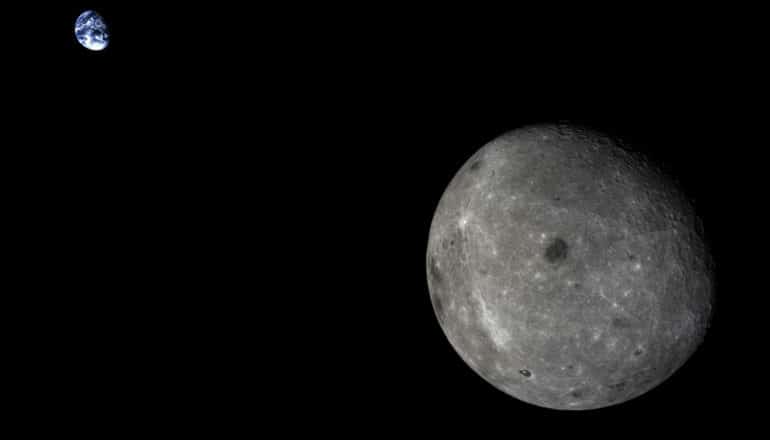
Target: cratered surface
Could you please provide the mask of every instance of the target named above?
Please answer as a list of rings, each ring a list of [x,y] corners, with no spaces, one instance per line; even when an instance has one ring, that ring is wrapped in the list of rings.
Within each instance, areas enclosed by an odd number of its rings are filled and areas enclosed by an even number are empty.
[[[588,129],[567,125],[539,125],[512,131],[485,145],[458,171],[440,200],[431,225],[427,255],[427,274],[432,304],[441,327],[455,350],[472,369],[495,387],[523,401],[548,408],[580,410],[598,408],[623,402],[645,393],[665,380],[689,358],[705,336],[712,309],[714,284],[711,259],[692,205],[679,188],[648,160],[609,137]]]

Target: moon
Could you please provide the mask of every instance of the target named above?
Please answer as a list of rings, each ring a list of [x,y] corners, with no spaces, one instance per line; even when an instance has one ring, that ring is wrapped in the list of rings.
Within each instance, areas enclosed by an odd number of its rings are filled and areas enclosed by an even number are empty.
[[[701,223],[685,193],[652,162],[609,136],[582,127],[563,124],[529,126],[504,134],[481,148],[458,171],[441,197],[430,227],[426,262],[429,291],[435,315],[449,342],[467,365],[494,387],[524,402],[551,409],[586,410],[618,404],[640,396],[663,382],[685,363],[703,340],[711,319],[714,296],[713,262],[704,239]]]
[[[97,13],[91,10],[87,10],[78,16],[75,23],[75,34],[76,38],[81,45],[86,48],[93,51],[100,51],[105,49],[109,44],[109,34],[107,26],[103,18]]]

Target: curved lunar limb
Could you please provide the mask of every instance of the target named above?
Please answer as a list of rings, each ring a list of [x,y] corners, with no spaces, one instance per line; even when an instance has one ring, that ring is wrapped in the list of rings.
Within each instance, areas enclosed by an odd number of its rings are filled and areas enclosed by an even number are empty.
[[[427,273],[431,299],[441,327],[455,350],[474,371],[500,390],[523,401],[548,408],[580,410],[604,407],[626,401],[653,389],[685,363],[703,339],[710,319],[713,299],[712,265],[692,206],[680,190],[651,163],[603,134],[567,125],[539,125],[512,131],[485,145],[458,171],[440,200],[431,225],[427,255]]]

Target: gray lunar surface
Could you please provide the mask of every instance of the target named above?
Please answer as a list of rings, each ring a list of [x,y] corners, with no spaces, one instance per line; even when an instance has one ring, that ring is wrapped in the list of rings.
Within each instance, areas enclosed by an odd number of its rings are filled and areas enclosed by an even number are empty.
[[[598,408],[625,402],[654,388],[685,363],[703,340],[711,316],[714,291],[712,263],[692,206],[676,185],[647,160],[600,133],[570,125],[538,125],[512,131],[485,145],[464,164],[442,195],[431,225],[426,259],[429,290],[435,314],[449,342],[470,368],[498,389],[525,402],[554,409],[581,410]]]

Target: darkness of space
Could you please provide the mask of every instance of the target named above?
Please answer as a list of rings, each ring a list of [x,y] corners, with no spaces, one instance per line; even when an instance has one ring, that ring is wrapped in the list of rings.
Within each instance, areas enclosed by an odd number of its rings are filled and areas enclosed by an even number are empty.
[[[12,270],[25,281],[9,289],[18,293],[24,323],[18,333],[37,395],[18,408],[46,407],[63,426],[137,427],[148,424],[240,430],[275,424],[287,432],[385,433],[555,435],[659,429],[706,433],[715,424],[749,430],[761,408],[764,337],[762,313],[766,292],[767,233],[763,224],[767,186],[763,161],[767,134],[754,109],[762,100],[750,26],[714,27],[713,23],[737,23],[745,17],[730,11],[658,9],[651,7],[572,7],[401,5],[395,3],[264,6],[227,5],[163,7],[141,2],[76,2],[39,6],[38,51],[26,51],[12,70],[20,75],[18,106],[10,128],[21,133],[6,144],[9,219],[15,247]],[[443,191],[458,169],[478,148],[508,130],[540,122],[574,122],[626,139],[671,173],[694,200],[716,261],[717,311],[704,344],[674,376],[645,395],[616,406],[590,411],[554,411],[526,404],[493,388],[466,366],[446,340],[430,305],[424,260],[431,218]],[[99,54],[80,47],[73,36],[73,20],[86,8],[101,12],[111,29],[111,45]]]

